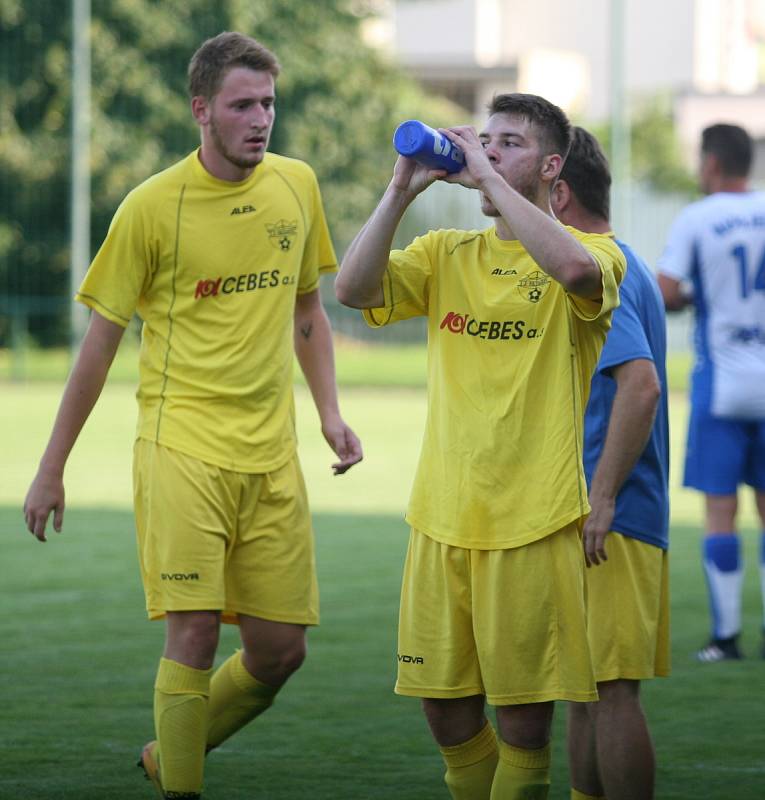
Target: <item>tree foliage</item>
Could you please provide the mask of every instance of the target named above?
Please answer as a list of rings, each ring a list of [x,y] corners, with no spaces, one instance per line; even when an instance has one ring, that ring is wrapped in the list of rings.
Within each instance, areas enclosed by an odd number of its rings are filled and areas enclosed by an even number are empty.
[[[277,118],[270,149],[310,162],[318,175],[335,244],[341,252],[371,210],[387,182],[394,157],[390,139],[396,124],[406,117],[422,116],[439,125],[451,120],[447,103],[426,97],[414,83],[363,42],[360,27],[372,0],[137,0],[92,0],[91,41],[91,133],[92,249],[99,247],[116,206],[132,187],[189,152],[198,144],[199,134],[190,112],[186,88],[186,71],[189,58],[201,41],[224,30],[240,30],[256,37],[275,52],[284,68],[277,84]],[[0,293],[67,296],[69,277],[69,190],[71,107],[71,17],[69,3],[52,5],[46,0],[0,0],[0,187]],[[44,341],[60,335],[65,319],[52,324],[40,319],[34,332]]]
[[[669,97],[655,96],[638,102],[631,121],[631,171],[633,180],[645,183],[659,192],[693,195],[698,192],[697,180],[686,165],[694,161],[683,152],[674,121]],[[606,153],[610,152],[611,132],[606,124],[592,126],[592,131],[598,138]]]

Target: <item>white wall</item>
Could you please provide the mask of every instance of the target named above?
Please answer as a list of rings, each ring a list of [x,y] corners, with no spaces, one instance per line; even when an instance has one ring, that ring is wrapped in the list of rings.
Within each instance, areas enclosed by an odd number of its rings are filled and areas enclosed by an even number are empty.
[[[474,0],[407,0],[394,3],[393,15],[394,27],[394,49],[397,57],[406,64],[431,63],[475,63],[474,49],[475,17]]]
[[[610,8],[612,0],[439,0],[400,0],[394,3],[394,51],[403,63],[413,65],[431,62],[477,64],[476,22],[496,9],[499,17],[499,63],[507,65],[530,63],[532,54],[553,50],[579,52],[587,65],[587,84],[582,91],[587,103],[579,111],[587,118],[602,118],[608,114],[611,68]],[[622,0],[625,10],[626,48],[626,84],[631,91],[645,92],[691,86],[693,77],[693,40],[694,0]],[[491,53],[498,45],[493,38],[485,48]]]

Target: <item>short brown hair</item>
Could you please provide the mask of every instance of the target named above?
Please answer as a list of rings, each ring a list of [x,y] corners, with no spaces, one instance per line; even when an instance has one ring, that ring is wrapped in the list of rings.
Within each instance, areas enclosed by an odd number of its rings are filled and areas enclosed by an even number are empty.
[[[591,133],[580,127],[573,127],[571,147],[559,177],[567,183],[581,205],[585,210],[605,220],[609,220],[610,204],[610,189],[612,181],[609,164],[597,140]]]
[[[500,113],[522,118],[536,128],[544,156],[556,153],[566,158],[571,138],[571,126],[566,114],[557,106],[544,98],[537,95],[521,93],[507,93],[494,96],[488,107],[490,115]]]
[[[751,138],[745,129],[737,125],[718,123],[705,128],[702,133],[702,143],[701,148],[703,154],[713,154],[717,159],[723,172],[727,175],[733,177],[748,177],[753,158],[753,146]]]
[[[235,67],[243,67],[256,71],[269,72],[276,79],[280,71],[280,65],[275,55],[255,39],[237,32],[224,32],[205,41],[192,56],[188,70],[188,84],[190,97],[201,96],[209,100],[217,94],[228,71]]]

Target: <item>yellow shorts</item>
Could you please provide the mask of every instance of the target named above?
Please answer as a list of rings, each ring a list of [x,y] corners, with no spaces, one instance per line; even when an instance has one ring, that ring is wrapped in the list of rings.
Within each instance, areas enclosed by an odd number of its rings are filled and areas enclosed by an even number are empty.
[[[589,638],[596,680],[600,682],[618,679],[640,680],[670,674],[668,553],[660,548],[612,531],[606,539],[607,562],[586,569],[585,584]]]
[[[297,455],[282,467],[265,474],[248,474],[229,471],[140,438],[135,444],[133,470],[138,552],[149,618],[160,618],[168,611],[221,610],[224,622],[236,622],[239,613],[275,621],[309,625],[318,624],[318,598],[313,535],[305,487]]]
[[[411,532],[403,579],[398,644],[398,678],[395,689],[398,694],[431,698],[454,698],[483,694],[493,706],[556,700],[592,701],[597,699],[587,642],[583,582],[584,561],[577,526],[573,524],[529,545],[503,550],[469,550],[440,543],[415,529]]]

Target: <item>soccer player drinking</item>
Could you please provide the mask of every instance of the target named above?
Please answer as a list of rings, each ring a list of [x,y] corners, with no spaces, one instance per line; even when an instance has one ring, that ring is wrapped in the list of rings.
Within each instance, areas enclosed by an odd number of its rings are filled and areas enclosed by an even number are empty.
[[[422,315],[428,322],[428,413],[422,451],[407,515],[411,533],[403,580],[399,628],[397,693],[423,698],[424,713],[445,760],[448,789],[457,800],[545,798],[549,789],[550,729],[555,699],[585,701],[597,698],[586,636],[580,527],[589,510],[582,461],[583,415],[591,379],[608,329],[626,262],[610,236],[581,233],[560,224],[552,215],[549,196],[570,145],[570,125],[563,111],[539,96],[506,93],[493,98],[487,123],[479,135],[472,127],[455,127],[444,132],[465,154],[466,166],[454,175],[428,169],[400,156],[382,200],[347,252],[335,285],[340,301],[363,310],[369,325],[379,326]],[[480,191],[481,209],[495,224],[485,230],[433,230],[401,251],[390,249],[394,233],[407,206],[438,178]],[[486,702],[496,707],[497,734],[485,714]]]
[[[76,297],[93,311],[80,353],[65,390],[51,438],[25,502],[26,525],[42,542],[51,511],[56,531],[61,529],[64,506],[63,470],[69,453],[100,392],[123,332],[135,312],[143,321],[138,397],[139,415],[134,455],[134,491],[140,567],[150,619],[166,618],[166,643],[155,682],[154,711],[157,740],[145,745],[140,762],[162,797],[199,798],[202,788],[204,755],[270,706],[277,692],[305,658],[305,627],[319,622],[312,528],[296,447],[293,417],[292,364],[296,352],[316,404],[325,437],[339,459],[332,469],[341,474],[362,458],[360,442],[339,415],[330,327],[319,296],[319,275],[337,267],[315,175],[307,164],[267,152],[275,113],[275,81],[280,70],[276,57],[256,40],[238,33],[224,33],[203,43],[189,64],[190,107],[201,132],[201,148],[138,186],[123,201]],[[238,623],[243,647],[212,673],[221,620]]]

